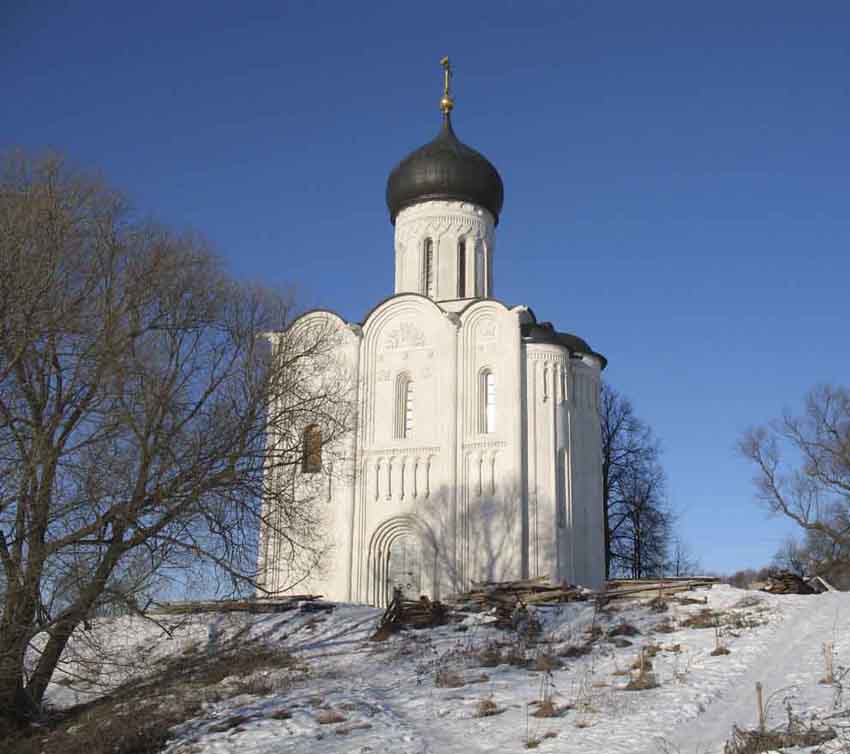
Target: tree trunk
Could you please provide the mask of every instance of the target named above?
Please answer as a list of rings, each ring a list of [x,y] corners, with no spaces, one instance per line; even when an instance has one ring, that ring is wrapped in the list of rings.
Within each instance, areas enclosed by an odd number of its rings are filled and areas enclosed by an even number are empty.
[[[29,622],[20,622],[18,618],[26,618],[14,610],[15,602],[20,602],[20,592],[17,597],[8,593],[3,627],[0,631],[0,687],[0,730],[7,725],[19,725],[34,717],[37,712],[37,706],[24,688],[24,658],[29,641]],[[28,612],[28,607],[24,605],[24,610]]]
[[[68,641],[73,632],[82,620],[82,615],[78,618],[68,618],[60,622],[50,630],[50,636],[42,652],[35,670],[30,679],[26,689],[28,696],[36,705],[40,706],[46,690]]]
[[[27,686],[27,691],[36,704],[40,705],[48,685],[54,673],[68,641],[76,628],[90,613],[102,593],[115,566],[126,549],[123,544],[123,526],[113,528],[113,538],[107,551],[99,564],[91,581],[75,603],[64,612],[49,630],[49,638],[41,653],[39,660]]]

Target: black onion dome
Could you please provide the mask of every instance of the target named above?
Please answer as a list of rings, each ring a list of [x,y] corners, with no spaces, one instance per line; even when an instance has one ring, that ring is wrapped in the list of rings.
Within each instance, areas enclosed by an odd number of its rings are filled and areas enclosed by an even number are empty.
[[[480,153],[459,141],[452,128],[449,115],[445,113],[441,130],[434,140],[411,153],[392,170],[387,182],[386,199],[393,225],[400,210],[417,203],[430,200],[448,200],[469,202],[483,207],[490,211],[497,224],[503,204],[504,192],[502,180],[494,166]]]

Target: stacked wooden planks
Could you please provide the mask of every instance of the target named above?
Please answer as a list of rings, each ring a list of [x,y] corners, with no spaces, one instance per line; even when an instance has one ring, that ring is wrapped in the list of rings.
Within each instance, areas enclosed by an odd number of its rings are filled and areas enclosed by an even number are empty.
[[[545,576],[532,579],[498,582],[473,582],[470,591],[450,596],[446,601],[456,609],[468,612],[481,612],[487,610],[496,610],[496,627],[509,628],[514,627],[514,615],[516,610],[532,605],[554,604],[588,599],[592,593],[579,587],[551,584]]]
[[[419,600],[405,600],[400,591],[396,591],[379,622],[375,634],[370,638],[374,641],[384,641],[392,634],[404,628],[420,629],[442,625],[448,622],[449,611],[445,605],[439,601],[433,601],[422,595]]]
[[[152,614],[167,615],[182,615],[212,612],[246,612],[254,614],[263,613],[278,613],[298,609],[302,612],[309,612],[333,609],[335,603],[321,602],[321,595],[304,595],[289,595],[285,597],[247,600],[225,600],[180,602],[164,603],[152,608],[148,611]]]
[[[688,591],[698,588],[710,588],[720,580],[716,577],[668,577],[656,579],[624,579],[607,581],[605,593],[600,595],[607,601],[625,597],[636,598],[666,596]]]
[[[812,594],[816,591],[804,579],[797,575],[790,572],[779,572],[769,576],[766,583],[760,590],[775,594]]]

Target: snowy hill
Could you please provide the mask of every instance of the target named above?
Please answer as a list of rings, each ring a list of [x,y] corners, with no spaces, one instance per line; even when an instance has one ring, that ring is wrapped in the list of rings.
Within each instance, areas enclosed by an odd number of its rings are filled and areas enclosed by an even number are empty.
[[[442,628],[403,632],[384,642],[370,642],[380,610],[340,604],[332,612],[259,615],[208,614],[160,619],[162,627],[138,618],[103,620],[75,639],[73,659],[48,691],[51,705],[65,707],[93,700],[133,680],[136,696],[124,695],[121,710],[158,707],[171,714],[164,751],[175,754],[314,752],[398,752],[402,754],[541,750],[566,754],[596,752],[615,754],[721,752],[734,726],[757,727],[756,682],[763,683],[768,728],[788,728],[789,710],[794,726],[831,726],[841,735],[829,743],[793,751],[848,752],[850,698],[844,698],[845,668],[850,667],[850,594],[772,596],[721,585],[669,598],[665,611],[655,611],[645,602],[620,602],[599,611],[590,601],[539,609],[544,634],[535,643],[487,625],[491,617],[479,613]],[[92,678],[90,659],[105,652],[112,660]],[[824,647],[833,660],[833,683],[821,683],[827,673]]]

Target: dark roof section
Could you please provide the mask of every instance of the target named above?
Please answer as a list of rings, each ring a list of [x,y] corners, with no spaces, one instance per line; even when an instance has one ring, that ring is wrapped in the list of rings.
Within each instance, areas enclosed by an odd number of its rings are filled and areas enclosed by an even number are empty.
[[[566,347],[572,354],[585,354],[594,356],[601,360],[601,368],[604,369],[607,365],[607,358],[594,351],[586,341],[576,335],[556,331],[551,322],[521,324],[521,336],[524,342],[541,343],[549,343]]]
[[[503,204],[504,192],[502,180],[496,169],[483,155],[459,141],[453,130],[449,114],[444,114],[441,130],[434,140],[416,150],[402,160],[390,173],[387,184],[386,199],[392,223],[402,209],[422,201],[435,200],[465,201],[484,207],[492,214],[497,225]]]

